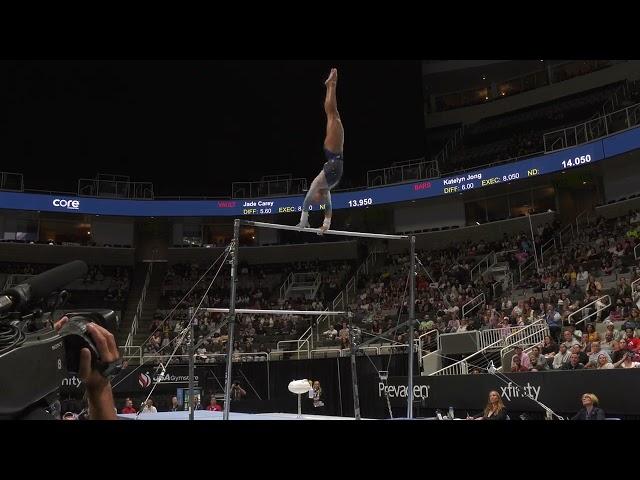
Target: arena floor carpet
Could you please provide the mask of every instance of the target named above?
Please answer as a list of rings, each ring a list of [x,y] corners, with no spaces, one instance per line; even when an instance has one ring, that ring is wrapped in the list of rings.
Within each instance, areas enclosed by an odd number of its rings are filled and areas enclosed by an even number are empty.
[[[254,414],[231,412],[229,416],[230,420],[355,420],[351,417],[343,417],[314,415],[301,415],[286,413],[268,413]],[[140,420],[189,420],[189,414],[186,410],[177,412],[169,412],[147,413],[140,414],[136,419]],[[202,410],[196,410],[194,417],[195,420],[223,420],[223,412],[218,412]],[[119,414],[118,416],[123,419],[135,419],[137,414]]]

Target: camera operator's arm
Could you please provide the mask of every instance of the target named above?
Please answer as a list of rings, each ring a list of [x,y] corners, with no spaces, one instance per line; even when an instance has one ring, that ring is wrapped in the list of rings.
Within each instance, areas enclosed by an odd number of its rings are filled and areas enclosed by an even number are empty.
[[[91,368],[91,352],[84,347],[80,353],[80,360],[79,375],[85,387],[89,405],[90,420],[113,420],[117,418],[110,381],[99,372]],[[90,323],[87,327],[87,331],[93,340],[98,350],[102,362],[108,363],[116,361],[119,357],[118,349],[113,335],[106,329],[94,323]],[[68,321],[68,317],[64,317],[55,324],[55,329],[58,330]]]

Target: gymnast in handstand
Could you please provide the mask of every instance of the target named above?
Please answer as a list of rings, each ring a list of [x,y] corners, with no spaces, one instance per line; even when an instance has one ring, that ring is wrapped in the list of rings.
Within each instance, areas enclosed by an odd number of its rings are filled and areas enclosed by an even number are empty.
[[[324,153],[327,160],[322,169],[312,182],[304,201],[300,221],[297,227],[308,228],[309,207],[312,203],[319,204],[325,203],[325,219],[320,229],[323,233],[331,227],[332,207],[330,190],[338,184],[343,172],[343,154],[344,130],[337,107],[336,92],[338,75],[337,69],[333,68],[325,82],[326,92],[324,107],[327,119],[326,134],[324,142]]]

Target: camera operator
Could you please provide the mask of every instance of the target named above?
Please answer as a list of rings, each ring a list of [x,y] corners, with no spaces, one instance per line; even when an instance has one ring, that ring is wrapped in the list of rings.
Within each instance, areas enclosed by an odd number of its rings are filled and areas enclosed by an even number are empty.
[[[234,400],[242,400],[246,395],[246,391],[241,387],[239,382],[235,381],[232,386],[231,393],[231,399]]]
[[[80,353],[80,363],[79,376],[84,384],[88,403],[89,419],[96,420],[116,420],[117,418],[110,380],[91,367],[91,354],[88,348],[83,348]],[[119,354],[114,335],[104,328],[94,323],[89,323],[86,330],[96,345],[102,362],[107,363],[113,362],[119,359]],[[66,315],[53,325],[57,332],[69,321]]]

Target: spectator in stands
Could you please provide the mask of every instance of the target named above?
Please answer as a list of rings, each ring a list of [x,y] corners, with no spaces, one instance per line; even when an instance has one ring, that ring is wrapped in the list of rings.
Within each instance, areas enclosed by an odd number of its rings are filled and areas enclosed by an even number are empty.
[[[138,411],[133,407],[133,403],[132,399],[128,397],[125,401],[125,406],[122,408],[121,413],[124,414],[134,414]]]
[[[451,317],[447,324],[447,326],[445,330],[446,333],[455,333],[460,327],[460,321],[454,316],[455,317]]]
[[[176,411],[180,411],[181,409],[176,396],[173,396],[172,399],[172,403],[170,411],[174,412]]]
[[[577,353],[571,353],[569,362],[565,363],[562,367],[562,370],[574,370],[583,369],[584,365],[579,361],[579,357]]]
[[[544,337],[543,342],[541,346],[541,353],[546,357],[548,361],[552,361],[559,349],[558,344],[548,335]]]
[[[157,413],[157,408],[153,405],[153,401],[150,397],[145,403],[143,408],[142,413]]]
[[[596,369],[610,369],[614,368],[613,362],[612,364],[610,360],[604,353],[600,353],[600,355],[598,356]]]
[[[623,354],[623,358],[614,364],[614,368],[640,368],[640,362],[633,361],[634,353],[628,350]]]
[[[540,348],[535,345],[530,353],[530,357],[531,371],[543,371],[548,369],[547,360],[545,356],[541,355]]]
[[[191,403],[193,410],[202,410],[202,406],[199,395],[195,395],[193,399],[192,398]]]
[[[619,282],[618,280],[617,296],[620,300],[620,298],[625,299],[623,298],[631,297],[631,288],[629,284],[627,282],[626,277],[620,277]]]
[[[570,349],[575,345],[580,343],[575,337],[570,329],[568,329],[564,331],[564,340],[563,344],[568,348],[566,349]]]
[[[482,413],[472,417],[470,416],[466,418],[469,420],[507,420],[508,416],[507,411],[500,397],[500,394],[496,391],[490,391],[489,397],[487,405]]]
[[[522,357],[515,354],[512,360],[512,366],[511,371],[514,372],[527,372],[531,370],[531,368],[522,364]],[[529,356],[525,354],[528,360]]]
[[[600,296],[600,294],[602,290],[602,286],[600,282],[596,279],[595,279],[593,275],[589,275],[587,284],[586,289],[587,294],[591,296],[596,297]]]
[[[601,349],[600,341],[595,341],[590,346],[590,350],[588,354],[588,361],[585,365],[586,368],[593,368],[597,367],[598,363],[598,359],[600,355],[604,355],[610,363],[611,359],[608,353]]]
[[[621,300],[618,300],[618,303],[613,311],[610,313],[609,318],[611,322],[618,322],[623,320],[622,304]]]
[[[603,351],[610,355],[611,355],[614,349],[614,345],[615,339],[614,341],[613,333],[609,331],[608,330],[605,334],[605,340],[599,343]]]
[[[600,336],[595,330],[594,325],[590,323],[586,327],[586,331],[582,338],[582,348],[587,349],[592,342],[600,342]]]
[[[372,323],[371,332],[375,335],[380,335],[382,332],[382,328],[379,324],[377,320],[374,320]]]
[[[592,393],[585,393],[582,397],[582,402],[583,408],[579,412],[570,419],[573,420],[605,420],[605,413],[602,409],[598,407],[599,401],[596,395]]]
[[[613,340],[617,341],[623,338],[624,334],[622,331],[618,330],[615,329],[615,325],[613,323],[609,322],[605,322],[606,324],[606,329],[605,338],[607,333],[611,333],[613,337]]]
[[[210,403],[207,407],[207,411],[222,411],[222,407],[218,404],[216,398],[212,395],[210,399]]]
[[[323,392],[319,381],[317,380],[312,383],[312,391],[310,392],[314,409],[313,412],[315,414],[321,415],[325,413],[325,405],[323,399],[322,401],[323,396]]]
[[[589,360],[588,356],[582,349],[581,345],[580,344],[576,344],[572,346],[571,350],[572,354],[574,353],[578,355],[579,361],[579,363],[583,364],[583,366],[587,364]]]
[[[339,333],[339,339],[341,346],[342,350],[350,347],[349,334],[349,330],[347,326],[346,322],[342,322],[342,327]]]
[[[511,369],[514,369],[516,357],[520,359],[520,365],[524,367],[529,370],[531,366],[529,356],[523,352],[523,347],[520,345],[516,345],[514,348],[514,353],[512,357],[511,364]]]
[[[330,325],[328,330],[324,332],[323,331],[323,335],[326,335],[329,339],[333,340],[337,337],[338,333],[338,332],[335,327],[336,326]]]
[[[561,325],[562,325],[560,313],[556,311],[552,304],[548,304],[546,309],[545,320],[547,323],[551,335],[554,339],[558,339],[561,331]]]
[[[460,322],[460,325],[456,331],[456,333],[459,333],[466,332],[468,328],[468,322],[466,317],[464,318],[462,318]]]
[[[625,340],[627,345],[627,349],[637,352],[640,351],[640,338],[635,337],[633,328],[626,328]]]
[[[618,362],[623,359],[624,356],[627,351],[626,340],[622,339],[618,341],[614,341],[613,346],[614,346],[612,356],[611,354],[612,363],[616,364]]]
[[[160,348],[161,350],[166,351],[165,348],[169,346],[170,342],[170,338],[169,333],[165,333],[161,343]]]
[[[584,270],[582,266],[579,266],[579,271],[576,277],[576,281],[579,282],[586,282],[589,278],[589,274],[588,272]]]
[[[552,364],[553,369],[557,370],[562,368],[564,364],[568,362],[571,354],[566,345],[563,343],[559,345],[559,351],[554,357],[553,362],[553,366]]]

